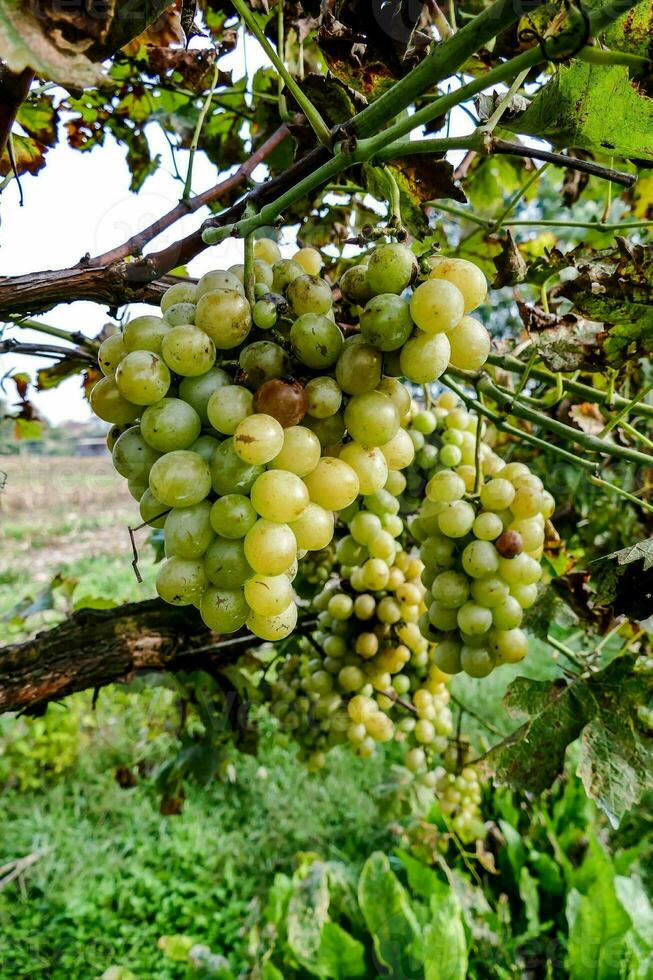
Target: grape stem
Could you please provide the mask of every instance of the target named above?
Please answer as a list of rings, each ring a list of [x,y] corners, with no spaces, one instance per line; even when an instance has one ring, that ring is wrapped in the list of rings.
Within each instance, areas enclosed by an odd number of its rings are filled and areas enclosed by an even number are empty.
[[[78,348],[66,348],[55,345],[36,343],[23,343],[11,338],[0,341],[0,354],[9,353],[23,354],[31,356],[44,357],[52,357],[60,359],[68,358],[80,361],[90,366],[97,367],[97,362],[95,354]]]
[[[254,235],[247,235],[244,241],[244,285],[246,298],[252,309],[256,301],[256,297],[255,288],[256,284],[254,260]]]
[[[189,153],[188,165],[185,183],[182,195],[182,200],[187,200],[191,197],[193,167],[201,133],[207,113],[211,105],[215,89],[218,83],[219,75],[218,60],[216,59],[211,86],[198,116],[191,143]]]
[[[30,318],[22,318],[20,319],[11,319],[6,321],[7,325],[18,327],[25,329],[29,329],[88,348],[95,352],[97,349],[98,344],[79,331],[71,332],[65,330]]]
[[[460,708],[461,712],[466,713],[476,720],[481,725],[490,732],[502,738],[506,737],[504,732],[503,732],[466,705],[462,703],[458,697],[449,689],[449,695],[451,700]]]

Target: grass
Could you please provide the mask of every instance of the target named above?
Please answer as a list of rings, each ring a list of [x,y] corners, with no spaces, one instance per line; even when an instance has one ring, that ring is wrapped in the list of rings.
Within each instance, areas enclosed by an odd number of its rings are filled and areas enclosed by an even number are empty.
[[[157,945],[161,935],[184,933],[228,957],[235,971],[247,970],[246,925],[251,903],[261,899],[277,870],[290,870],[297,852],[312,851],[360,864],[371,850],[390,841],[387,821],[373,791],[382,779],[382,761],[364,762],[333,753],[325,774],[312,778],[291,752],[264,738],[258,759],[235,755],[236,782],[187,787],[186,803],[180,816],[162,817],[152,779],[143,777],[132,789],[121,789],[114,776],[118,766],[148,770],[174,754],[172,694],[164,688],[131,695],[118,688],[101,693],[96,711],[92,713],[90,691],[49,709],[46,719],[0,718],[0,749],[8,763],[0,765],[2,827],[0,865],[37,852],[40,856],[22,877],[0,890],[0,980],[28,977],[52,980],[91,980],[112,965],[123,965],[146,980],[185,977],[187,967],[167,959]],[[0,574],[0,641],[6,642],[58,621],[76,605],[109,598],[121,602],[152,595],[155,570],[144,532],[140,566],[145,582],[139,587],[130,568],[131,550],[123,527],[137,516],[136,506],[106,459],[6,458],[0,468],[10,471],[6,490],[0,497],[0,549],[7,558]],[[19,602],[47,590],[55,574],[59,577],[50,608],[2,620]],[[70,766],[61,776],[43,782],[43,771]],[[62,734],[55,742],[49,726]]]

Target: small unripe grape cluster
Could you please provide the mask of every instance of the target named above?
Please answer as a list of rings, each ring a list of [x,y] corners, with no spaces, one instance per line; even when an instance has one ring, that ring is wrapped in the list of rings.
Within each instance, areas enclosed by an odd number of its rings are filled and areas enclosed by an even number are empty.
[[[464,844],[468,844],[474,840],[485,837],[485,829],[482,818],[480,806],[482,795],[482,791],[477,769],[472,766],[466,765],[458,773],[441,769],[435,774],[434,787],[441,811],[450,821],[454,831]]]
[[[468,314],[485,301],[487,294],[487,281],[482,271],[472,261],[435,255],[426,261],[428,275],[419,283],[419,266],[413,251],[404,244],[391,243],[377,246],[371,253],[367,262],[353,265],[344,273],[339,284],[343,296],[358,312],[361,332],[355,340],[385,353],[384,365],[386,372],[419,384],[431,383],[441,376],[449,365],[460,369],[477,370],[485,363],[490,352],[490,337],[484,325]]]
[[[529,643],[521,627],[524,612],[537,601],[546,522],[554,514],[554,499],[524,463],[505,463],[489,446],[480,443],[481,481],[476,478],[476,430],[479,420],[463,408],[449,392],[439,398],[435,410],[438,444],[425,488],[426,497],[419,513],[410,523],[410,533],[421,543],[420,556],[425,565],[422,580],[430,595],[429,611],[419,619],[423,635],[436,645],[435,662],[447,675],[464,671],[474,677],[485,677],[499,664],[518,662],[525,657]]]

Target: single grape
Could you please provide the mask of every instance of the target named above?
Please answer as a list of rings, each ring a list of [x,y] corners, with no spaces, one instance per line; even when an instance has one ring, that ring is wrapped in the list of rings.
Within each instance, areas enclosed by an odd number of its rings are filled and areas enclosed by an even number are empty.
[[[341,510],[353,503],[359,492],[359,481],[355,471],[345,461],[332,457],[322,457],[312,471],[304,479],[312,501],[329,510]]]
[[[470,676],[476,678],[481,678],[489,675],[492,671],[496,663],[496,655],[489,650],[483,647],[476,648],[465,645],[462,647],[460,657],[462,669]]]
[[[309,495],[305,484],[301,478],[294,473],[280,469],[264,471],[256,480],[251,491],[251,502],[258,514],[267,520],[282,523],[289,523],[298,519],[309,503]]]
[[[278,575],[287,571],[295,560],[297,551],[297,545],[295,537],[291,529],[287,524],[273,522],[261,518],[248,532],[244,540],[244,549],[247,560],[255,572],[264,575]]]
[[[162,340],[172,327],[162,318],[151,315],[143,315],[127,322],[123,330],[123,341],[125,348],[128,352],[139,350],[147,350],[160,355]]]
[[[388,466],[382,451],[378,448],[364,446],[356,442],[351,442],[344,446],[338,457],[348,464],[357,474],[359,481],[359,492],[364,495],[375,492],[383,488],[386,482],[388,474]]]
[[[248,497],[241,494],[229,493],[215,501],[212,506],[210,516],[210,523],[217,534],[224,538],[237,539],[243,538],[246,534],[257,521],[258,516]]]
[[[213,455],[220,443],[218,439],[211,435],[205,434],[198,437],[188,448],[199,455],[210,464]]]
[[[466,490],[464,482],[460,476],[453,471],[448,469],[443,469],[436,473],[427,484],[425,490],[428,500],[440,503],[450,503],[462,499]]]
[[[459,608],[468,600],[470,585],[468,578],[462,573],[451,570],[447,570],[438,574],[434,580],[431,591],[434,599],[446,608],[455,609]]]
[[[208,421],[215,430],[226,435],[233,435],[239,423],[253,413],[253,396],[247,388],[237,385],[226,385],[217,388],[213,393],[208,401],[207,410]]]
[[[320,370],[331,366],[338,360],[343,344],[343,336],[338,326],[325,316],[317,313],[305,313],[297,318],[293,324],[290,333],[290,340],[296,355],[301,362],[312,369]]]
[[[298,611],[295,603],[291,602],[286,609],[277,615],[269,616],[262,616],[252,611],[248,617],[246,625],[253,634],[265,640],[276,641],[284,638],[292,633],[297,622]]]
[[[214,367],[205,374],[197,377],[183,378],[179,386],[179,397],[192,406],[198,414],[203,424],[208,424],[207,408],[210,397],[217,388],[231,384],[231,379],[225,371],[216,367]]]
[[[242,589],[221,589],[209,587],[202,594],[200,605],[200,613],[204,622],[210,629],[219,634],[232,633],[241,628],[245,623],[249,614],[249,609]]]
[[[289,373],[290,363],[288,356],[280,345],[272,342],[263,340],[247,345],[241,352],[239,358],[239,364],[245,375],[245,382],[251,389],[256,389],[270,379],[280,378]]]
[[[399,294],[413,281],[418,272],[417,260],[412,251],[405,244],[382,244],[375,249],[370,257],[367,269],[367,281],[372,294],[389,293]]]
[[[195,312],[195,305],[192,303],[178,303],[168,308],[165,314],[165,320],[171,327],[175,327],[183,325],[190,325],[194,324]]]
[[[528,640],[526,634],[519,628],[507,630],[493,630],[490,634],[490,642],[492,651],[496,656],[498,661],[504,663],[515,663],[520,661],[525,657],[528,650]]]
[[[486,300],[488,288],[486,277],[478,266],[468,260],[441,256],[434,256],[428,261],[431,268],[429,279],[443,279],[455,285],[463,295],[465,312],[470,312]]]
[[[492,612],[493,623],[494,627],[500,630],[511,630],[521,625],[523,614],[522,608],[516,598],[509,595],[504,598],[502,602],[493,607]]]
[[[252,574],[252,570],[246,558],[243,540],[215,537],[210,544],[204,556],[204,566],[207,579],[218,588],[233,589],[241,587]]]
[[[341,389],[348,394],[362,394],[377,387],[381,379],[383,360],[382,354],[373,346],[365,342],[364,338],[359,335],[354,335],[346,340],[336,364],[336,379]]]
[[[400,296],[393,293],[382,293],[371,299],[366,305],[360,317],[361,334],[367,342],[383,351],[392,351],[401,348],[411,335],[414,326],[411,317],[408,302]]]
[[[270,329],[274,327],[277,322],[278,317],[277,306],[275,302],[267,298],[259,298],[256,302],[252,310],[252,316],[254,324],[260,329]]]
[[[356,264],[347,269],[339,280],[339,287],[342,295],[345,300],[351,304],[363,306],[368,302],[371,297],[371,291],[367,279],[367,266],[362,264]]]
[[[344,414],[345,424],[353,439],[365,446],[378,446],[385,445],[394,438],[399,429],[399,414],[395,405],[391,399],[381,391],[374,390],[350,398]]]
[[[158,501],[147,487],[146,488],[140,498],[139,511],[143,522],[154,528],[163,528],[170,508]]]
[[[522,609],[527,609],[532,607],[537,600],[538,594],[537,584],[524,585],[520,584],[513,584],[510,589],[510,593],[517,599]]]
[[[510,481],[499,476],[487,482],[481,487],[480,496],[481,503],[483,507],[489,510],[501,511],[509,507],[513,500],[515,495],[515,490]]]
[[[171,451],[188,449],[199,436],[201,429],[201,421],[197,413],[187,402],[177,398],[165,398],[145,408],[141,420],[141,433],[147,444],[160,452],[166,453]]]
[[[300,264],[307,274],[314,276],[319,276],[321,270],[324,264],[321,254],[317,249],[310,247],[302,247],[292,256],[292,260]]]
[[[413,460],[415,453],[413,443],[408,433],[405,429],[400,428],[392,439],[380,447],[388,465],[391,470],[400,470],[406,468]]]
[[[90,402],[93,412],[101,419],[112,424],[121,425],[134,421],[140,413],[140,408],[122,395],[116,384],[114,377],[104,377],[91,389]]]
[[[318,439],[322,447],[334,448],[334,452],[328,454],[333,455],[339,450],[337,448],[345,433],[344,417],[342,412],[338,412],[328,418],[320,419],[307,416],[303,419],[302,426],[312,431]]]
[[[303,478],[316,467],[320,459],[321,453],[321,446],[318,437],[309,429],[303,426],[292,426],[284,430],[282,447],[280,451],[268,465],[270,469],[286,470]]]
[[[239,458],[247,463],[257,465],[268,463],[282,450],[284,439],[284,430],[277,420],[268,415],[262,414],[254,414],[240,422],[234,431],[233,442],[235,451]]]
[[[240,459],[234,449],[233,438],[229,438],[220,443],[211,460],[210,467],[213,489],[218,494],[223,495],[235,493],[248,494],[254,482],[263,470],[262,466],[249,464]]]
[[[443,333],[437,333],[433,335],[418,332],[406,342],[401,351],[400,358],[401,373],[410,381],[416,384],[428,384],[440,377],[445,371],[448,365],[450,356],[450,345],[448,337]]]
[[[184,376],[196,376],[204,374],[211,369],[215,361],[216,353],[214,345],[212,341],[205,332],[194,326],[188,324],[173,327],[162,341],[161,351],[163,359],[169,368],[177,374]]]
[[[474,371],[485,365],[491,349],[491,338],[484,325],[474,318],[469,316],[463,316],[462,320],[449,335],[451,349],[450,364],[460,369]]]
[[[246,581],[244,585],[245,598],[251,610],[255,613],[262,616],[270,616],[277,615],[285,610],[293,600],[293,593],[291,583],[285,575],[268,576],[255,574]]]
[[[254,242],[254,257],[263,261],[272,266],[281,259],[281,252],[275,241],[269,238],[263,237]]]
[[[327,314],[332,306],[332,297],[330,285],[318,276],[312,275],[301,275],[293,280],[287,287],[286,295],[296,316],[304,314]]]
[[[316,418],[326,418],[332,416],[340,409],[342,402],[342,392],[335,379],[327,376],[312,378],[305,386],[305,392],[307,400],[307,413]]]
[[[116,369],[115,380],[118,389],[124,398],[136,405],[150,405],[164,397],[170,386],[171,377],[169,369],[160,357],[150,351],[138,350],[129,353],[121,360]]]
[[[169,287],[163,295],[161,299],[160,307],[162,312],[165,313],[173,306],[180,303],[194,304],[196,297],[196,287],[194,283],[186,282],[178,282]]]
[[[411,418],[411,396],[407,386],[395,377],[383,376],[375,389],[387,395],[394,403],[399,414],[400,420],[402,425],[408,425]]]
[[[305,417],[307,405],[307,398],[304,387],[300,381],[285,381],[278,379],[273,379],[263,384],[257,391],[254,397],[254,412],[261,413],[274,417],[284,428],[295,426]]]
[[[476,540],[469,543],[462,552],[462,565],[465,572],[472,578],[481,578],[497,573],[499,566],[499,555],[493,544],[488,541]]]
[[[472,527],[475,517],[475,512],[473,506],[465,500],[460,500],[451,504],[439,515],[438,520],[439,527],[443,534],[451,538],[460,538],[468,534]]]
[[[200,558],[206,551],[214,537],[214,533],[210,521],[211,504],[205,500],[193,506],[173,509],[166,517],[164,535],[166,555],[192,559]]]
[[[332,512],[310,501],[298,518],[290,522],[290,526],[295,536],[298,548],[308,551],[318,551],[327,547],[333,538],[334,530],[334,516]]]
[[[118,332],[106,338],[99,347],[98,354],[98,364],[102,372],[106,376],[114,375],[118,365],[127,354],[127,350],[124,344],[122,334]]]
[[[471,590],[472,596],[475,602],[484,607],[492,609],[501,604],[509,595],[509,590],[507,585],[502,579],[495,575],[491,575],[484,578],[475,580],[471,585]]]
[[[304,269],[299,263],[291,259],[279,259],[272,265],[273,277],[273,288],[275,292],[284,293],[287,288],[292,281],[300,276],[304,276]]]
[[[196,308],[195,325],[208,334],[217,349],[226,350],[239,346],[247,336],[251,328],[251,312],[248,302],[240,292],[234,289],[217,289],[204,293],[199,300]]]
[[[149,477],[149,487],[156,498],[169,507],[188,507],[205,499],[211,489],[211,475],[208,464],[198,454],[185,450],[181,450],[167,453],[159,458],[152,466]]]
[[[208,272],[201,277],[197,284],[195,296],[196,305],[202,297],[208,293],[219,290],[232,291],[242,294],[244,290],[241,280],[231,272],[223,270],[214,270]]]
[[[503,523],[498,514],[488,511],[479,513],[474,522],[472,530],[476,537],[481,540],[488,541],[494,541],[500,536],[503,530]]]
[[[413,320],[418,327],[427,334],[433,334],[441,332],[450,333],[460,324],[464,314],[464,302],[463,295],[457,287],[445,280],[429,279],[416,288],[410,300],[410,312]]]
[[[122,433],[117,440],[112,450],[112,459],[114,467],[120,475],[129,480],[137,480],[142,479],[146,481],[152,465],[159,458],[159,454],[146,443],[138,426],[133,426]]]
[[[159,569],[156,580],[156,590],[160,597],[167,603],[180,606],[189,605],[198,601],[206,584],[203,562],[199,560],[186,559],[178,557],[172,557],[162,563]]]

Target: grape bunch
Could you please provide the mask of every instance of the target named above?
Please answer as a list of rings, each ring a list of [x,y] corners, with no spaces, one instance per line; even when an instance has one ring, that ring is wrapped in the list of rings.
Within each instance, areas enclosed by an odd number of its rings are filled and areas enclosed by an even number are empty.
[[[484,442],[479,443],[480,479],[477,486],[476,453],[476,429],[480,421],[462,407],[452,393],[443,393],[436,404],[436,419],[444,428],[434,449],[435,465],[429,468],[424,500],[418,515],[409,523],[412,536],[421,543],[420,555],[425,567],[421,580],[431,593],[428,611],[419,621],[424,636],[436,645],[435,663],[449,675],[464,671],[474,677],[486,677],[498,664],[519,662],[527,654],[528,640],[521,626],[524,611],[537,601],[546,522],[554,512],[554,501],[539,479],[521,462],[506,463]]]

